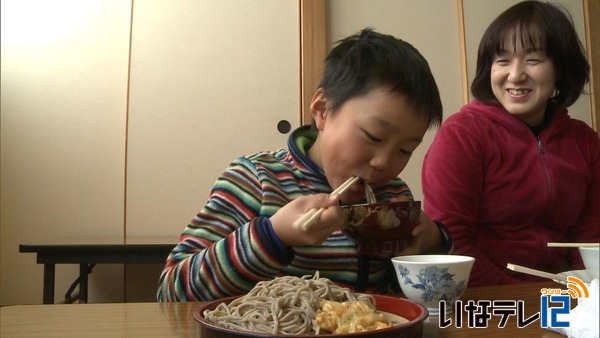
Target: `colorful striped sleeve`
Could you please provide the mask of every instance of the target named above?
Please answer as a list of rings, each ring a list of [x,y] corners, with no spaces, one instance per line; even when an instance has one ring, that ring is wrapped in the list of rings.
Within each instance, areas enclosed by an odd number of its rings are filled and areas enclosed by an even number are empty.
[[[185,229],[178,244],[169,256],[159,282],[158,301],[176,301],[209,300],[245,293],[251,289],[258,281],[270,279],[292,260],[293,254],[288,251],[284,251],[270,230],[270,223],[263,217],[259,217],[262,209],[264,193],[256,166],[248,159],[240,158],[233,162],[217,181],[205,206]]]

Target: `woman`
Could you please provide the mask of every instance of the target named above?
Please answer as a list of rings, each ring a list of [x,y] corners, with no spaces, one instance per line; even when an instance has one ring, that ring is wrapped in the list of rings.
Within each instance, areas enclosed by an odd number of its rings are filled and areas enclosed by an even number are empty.
[[[507,262],[552,272],[583,268],[579,253],[573,249],[547,248],[547,242],[598,242],[600,238],[600,141],[597,133],[583,122],[570,118],[566,109],[578,99],[589,76],[589,66],[584,51],[568,14],[552,4],[535,1],[525,1],[515,5],[498,16],[486,30],[479,45],[476,74],[470,90],[476,99],[448,118],[438,132],[426,156],[422,174],[424,209],[429,216],[444,223],[452,234],[456,253],[476,257],[469,286],[526,282],[537,278],[507,270]]]

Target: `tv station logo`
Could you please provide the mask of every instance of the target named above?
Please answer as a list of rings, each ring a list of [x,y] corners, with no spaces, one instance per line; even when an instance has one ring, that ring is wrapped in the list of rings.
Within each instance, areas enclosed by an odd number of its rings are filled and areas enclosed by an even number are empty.
[[[563,328],[570,327],[569,321],[561,319],[561,315],[569,315],[571,308],[571,299],[589,298],[589,291],[587,285],[577,277],[567,276],[567,289],[553,288],[546,288],[540,289],[540,311],[527,317],[524,311],[525,305],[523,300],[481,300],[477,301],[469,300],[464,303],[460,299],[454,303],[454,318],[446,318],[447,303],[443,299],[439,303],[439,328],[446,328],[453,324],[459,328],[463,327],[463,321],[466,320],[466,326],[470,328],[487,328],[492,316],[501,317],[498,328],[504,328],[511,317],[515,317],[517,328],[523,328],[538,320],[542,328]]]
[[[571,299],[585,298],[589,298],[589,291],[586,284],[578,278],[571,276],[567,276],[567,286],[568,290],[564,290],[559,288],[555,289],[541,289],[541,304],[540,308],[541,326],[545,328],[551,327],[554,328],[564,328],[570,326],[568,321],[563,321],[559,320],[559,315],[564,314],[569,314],[571,307]],[[553,304],[559,304],[559,306],[550,306]]]

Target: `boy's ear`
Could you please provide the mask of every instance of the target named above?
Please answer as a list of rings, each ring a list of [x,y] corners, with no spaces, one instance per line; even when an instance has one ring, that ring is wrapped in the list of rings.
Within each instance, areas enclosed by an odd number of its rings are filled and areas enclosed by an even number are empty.
[[[323,126],[327,109],[327,101],[323,90],[320,87],[314,94],[310,106],[310,112],[314,122],[318,130],[321,130]]]

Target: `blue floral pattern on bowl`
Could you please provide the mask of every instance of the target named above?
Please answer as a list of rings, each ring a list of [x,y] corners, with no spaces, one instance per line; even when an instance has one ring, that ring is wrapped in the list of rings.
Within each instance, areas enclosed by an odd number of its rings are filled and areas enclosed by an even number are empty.
[[[409,276],[410,273],[406,267],[399,265],[399,272],[404,281],[404,284],[412,285],[413,288],[423,290],[421,297],[426,303],[436,299],[440,300],[444,300],[451,303],[458,299],[462,294],[466,288],[465,281],[460,281],[457,285],[454,279],[454,274],[448,273],[448,268],[428,267],[419,271],[418,279],[418,283],[413,282]]]

